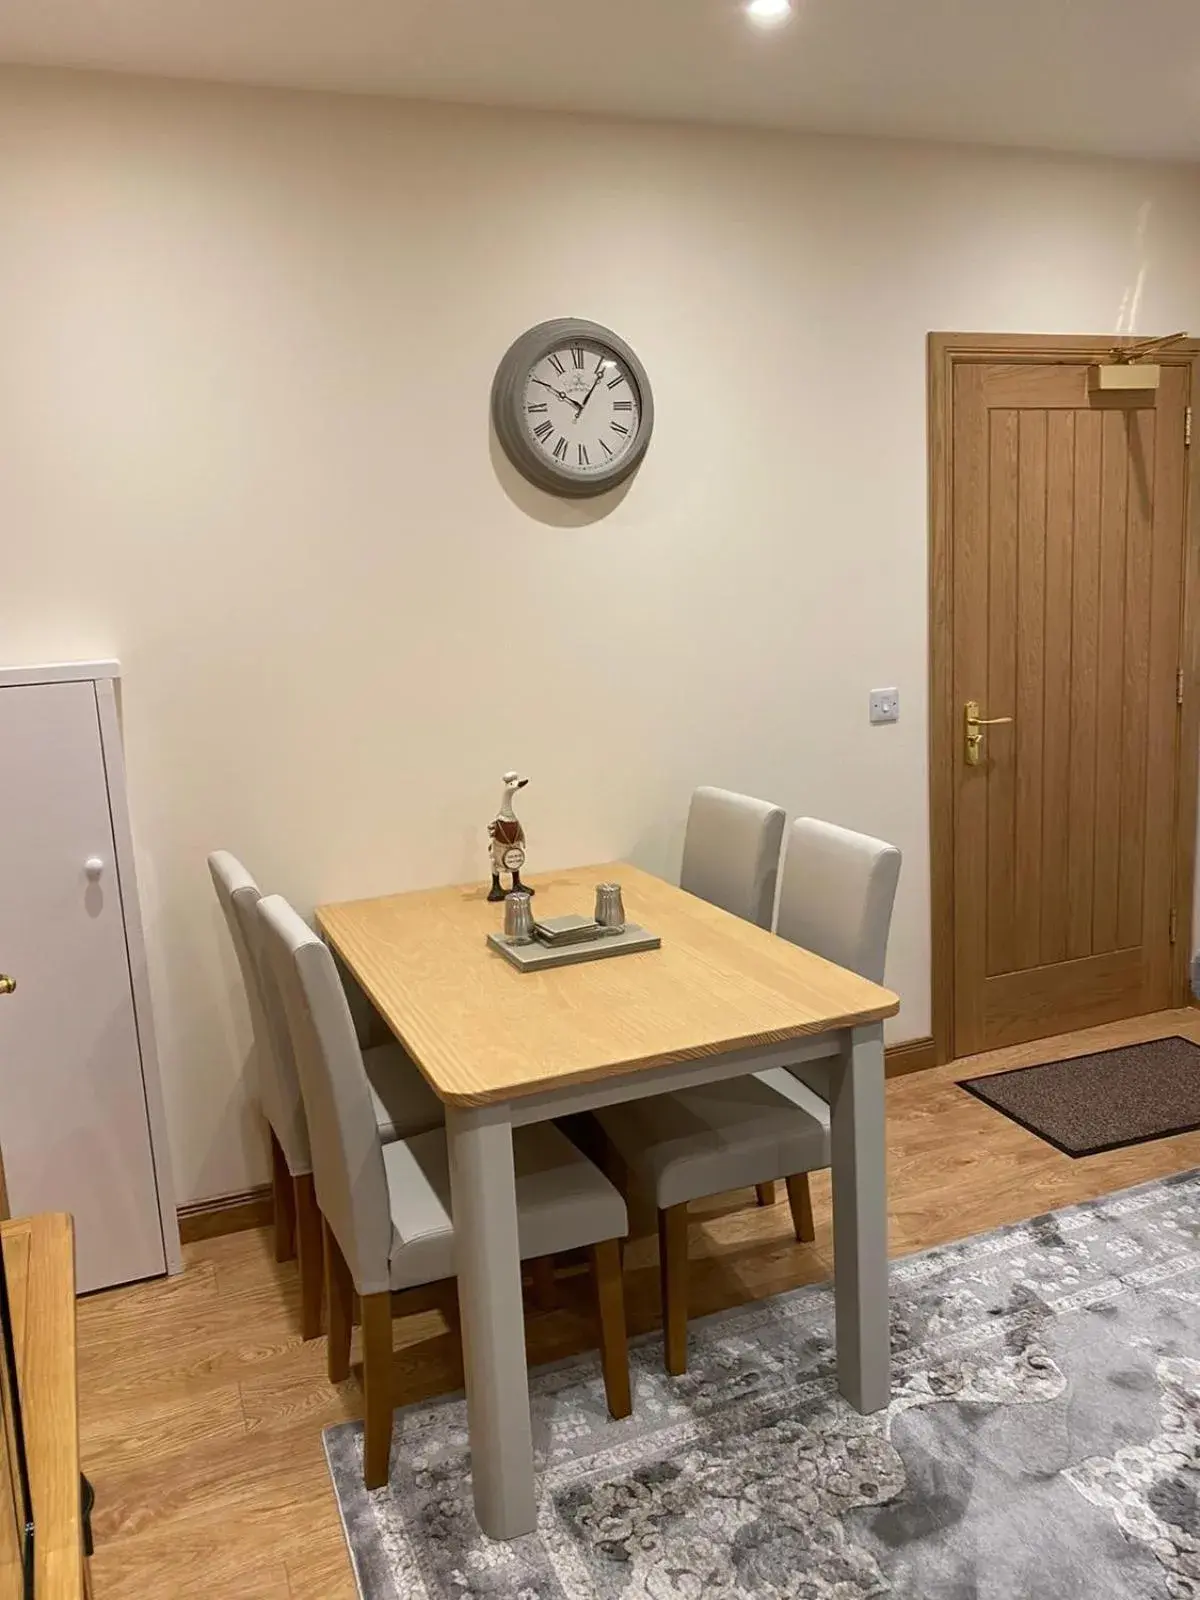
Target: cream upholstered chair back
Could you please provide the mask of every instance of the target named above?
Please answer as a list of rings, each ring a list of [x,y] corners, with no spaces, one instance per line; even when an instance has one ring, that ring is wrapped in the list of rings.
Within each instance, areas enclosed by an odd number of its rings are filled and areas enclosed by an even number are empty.
[[[876,983],[883,983],[889,932],[901,863],[901,851],[883,841],[811,818],[799,818],[791,827],[782,873],[776,932],[782,937]]]
[[[258,909],[263,935],[263,954],[282,1000],[304,1100],[312,1150],[314,1183],[319,1207],[337,1239],[359,1292],[364,1295],[389,1291],[392,1227],[389,1191],[375,1109],[352,1018],[331,952],[281,895],[263,898]]]
[[[307,1126],[289,1037],[272,976],[262,963],[260,927],[256,910],[262,895],[253,877],[236,857],[223,850],[209,855],[208,866],[238,962],[251,1019],[257,1065],[257,1089],[263,1113],[274,1132],[292,1176],[300,1176],[312,1170]]]
[[[681,888],[763,928],[771,928],[785,815],[783,809],[750,797],[710,786],[696,789],[689,810],[681,874]]]

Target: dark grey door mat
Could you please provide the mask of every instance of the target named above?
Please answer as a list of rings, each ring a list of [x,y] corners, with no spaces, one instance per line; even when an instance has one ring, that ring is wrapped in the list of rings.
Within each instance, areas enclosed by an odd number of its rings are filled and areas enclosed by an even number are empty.
[[[1067,1155],[1076,1158],[1200,1129],[1200,1045],[1177,1036],[960,1081],[960,1086]]]

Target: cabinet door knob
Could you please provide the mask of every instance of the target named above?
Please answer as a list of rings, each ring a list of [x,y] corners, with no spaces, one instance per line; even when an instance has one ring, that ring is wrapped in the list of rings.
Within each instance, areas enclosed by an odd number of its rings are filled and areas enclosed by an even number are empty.
[[[105,863],[102,858],[96,857],[91,857],[85,863],[85,872],[88,878],[94,881],[98,879],[103,872]]]
[[[5,974],[0,974],[0,996],[10,994],[15,991],[17,985],[15,978]]]

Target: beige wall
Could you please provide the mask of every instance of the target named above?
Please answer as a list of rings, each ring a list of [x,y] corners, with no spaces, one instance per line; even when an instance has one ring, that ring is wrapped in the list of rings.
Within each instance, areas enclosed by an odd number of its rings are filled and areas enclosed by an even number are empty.
[[[1200,187],[1196,171],[56,76],[0,74],[0,658],[13,662],[116,654],[124,664],[128,756],[170,1120],[182,1201],[239,1189],[266,1176],[240,1086],[248,1032],[203,862],[208,849],[226,846],[306,910],[317,900],[476,876],[501,770],[514,763],[533,775],[523,809],[536,867],[631,854],[649,867],[674,871],[689,790],[701,780],[729,785],[887,836],[906,853],[888,973],[904,1000],[894,1039],[929,1031],[924,340],[927,330],[1115,331],[1200,326]],[[609,322],[640,351],[655,385],[659,428],[644,470],[618,503],[573,510],[522,487],[489,444],[486,397],[495,362],[517,331],[562,313]],[[903,691],[899,726],[868,727],[868,689],[894,683]]]

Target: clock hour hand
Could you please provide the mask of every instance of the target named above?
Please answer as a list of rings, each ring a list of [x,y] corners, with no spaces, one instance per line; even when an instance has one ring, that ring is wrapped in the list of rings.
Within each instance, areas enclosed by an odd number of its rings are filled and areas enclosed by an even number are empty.
[[[561,400],[573,406],[578,414],[582,410],[582,406],[570,396],[546,382],[535,377],[531,381],[545,388]]]

